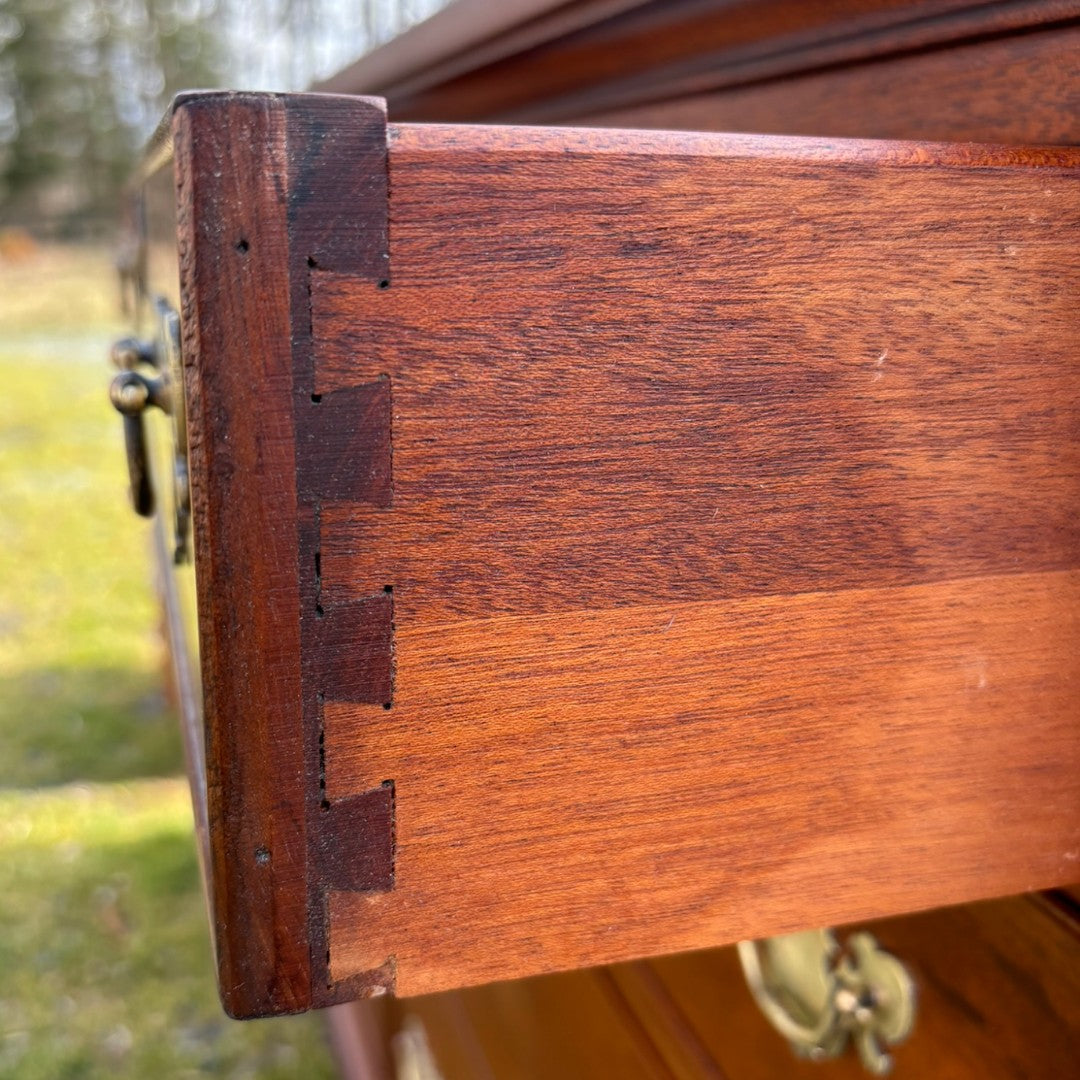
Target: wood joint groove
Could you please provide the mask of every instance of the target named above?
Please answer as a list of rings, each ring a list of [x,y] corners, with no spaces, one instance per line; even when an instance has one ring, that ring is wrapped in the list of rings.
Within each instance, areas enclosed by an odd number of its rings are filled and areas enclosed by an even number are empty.
[[[394,888],[394,781],[389,779],[373,789],[335,799],[324,717],[327,703],[389,704],[393,693],[393,595],[381,582],[371,582],[366,596],[335,602],[323,561],[324,506],[336,503],[389,507],[391,499],[391,389],[389,377],[376,371],[351,386],[326,390],[320,383],[311,297],[316,274],[346,274],[377,285],[389,278],[386,114],[379,101],[303,95],[288,99],[286,125],[289,167],[288,218],[292,324],[293,394],[299,539],[302,709],[307,783],[308,907],[313,1005],[334,1001],[328,908],[332,892],[377,893]],[[364,995],[385,991],[393,982],[392,964],[362,975]]]

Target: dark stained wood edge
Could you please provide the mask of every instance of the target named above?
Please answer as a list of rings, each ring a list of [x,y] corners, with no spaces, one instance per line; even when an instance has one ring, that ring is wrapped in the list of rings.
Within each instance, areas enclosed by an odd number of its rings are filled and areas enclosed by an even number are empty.
[[[311,276],[322,272],[344,273],[377,289],[389,287],[387,138],[385,104],[370,99],[324,95],[299,95],[286,97],[291,338],[296,449],[297,514],[299,519],[300,643],[307,831],[311,855],[308,894],[313,1006],[386,992],[394,987],[393,959],[336,987],[330,978],[326,889],[366,892],[389,890],[394,880],[394,778],[386,778],[380,787],[337,801],[326,796],[323,720],[324,701],[339,700],[391,708],[393,691],[393,583],[370,582],[360,600],[332,603],[324,597],[321,567],[321,510],[324,503],[346,500],[384,509],[392,502],[390,379],[378,372],[369,382],[318,395],[311,309]]]
[[[220,994],[226,1011],[237,1019],[299,1011],[344,997],[386,992],[393,984],[393,960],[337,989],[328,983],[325,888],[387,889],[393,886],[393,778],[377,789],[333,804],[323,797],[322,698],[336,692],[347,700],[389,704],[393,679],[392,591],[372,582],[371,599],[322,608],[319,577],[319,510],[323,500],[347,498],[386,507],[390,500],[390,386],[384,378],[319,399],[314,393],[309,277],[317,267],[369,278],[373,288],[389,285],[385,107],[378,101],[317,95],[185,94],[174,103],[171,132],[177,193],[183,336],[204,701],[209,875]],[[342,681],[322,659],[359,646],[364,660]],[[340,441],[320,440],[326,406],[345,435]]]
[[[238,1018],[304,1010],[311,1005],[311,966],[308,943],[307,850],[303,756],[297,704],[301,691],[292,364],[289,336],[288,228],[283,180],[286,174],[285,112],[282,100],[268,95],[214,94],[180,99],[173,119],[184,354],[204,708],[213,911],[220,995],[227,1013]]]
[[[1036,893],[1028,894],[1029,899],[1076,938],[1080,939],[1080,889],[1075,886],[1067,886]]]

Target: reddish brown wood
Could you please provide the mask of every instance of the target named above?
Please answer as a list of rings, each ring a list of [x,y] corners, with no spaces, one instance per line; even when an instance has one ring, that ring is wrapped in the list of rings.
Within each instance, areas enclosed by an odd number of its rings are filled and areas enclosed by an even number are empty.
[[[323,402],[315,399],[308,277],[314,265],[369,278],[374,290],[387,268],[385,122],[380,105],[363,99],[207,94],[181,98],[173,121],[179,205],[179,241],[206,726],[209,822],[220,989],[226,1008],[237,1017],[297,1010],[334,999],[325,975],[325,888],[388,888],[393,880],[393,789],[380,783],[335,805],[322,788],[321,706],[327,691],[349,701],[389,701],[392,675],[392,600],[377,583],[374,598],[337,605],[319,596],[317,523],[322,501],[345,497],[381,506],[389,500],[389,399],[378,375]],[[336,438],[315,437],[321,416],[352,421],[335,427]],[[355,975],[357,984],[386,984],[389,968]],[[342,649],[364,662],[341,666]],[[347,865],[327,858],[329,848],[348,858]]]
[[[1080,28],[1075,26],[940,49],[785,78],[739,84],[711,92],[679,95],[635,106],[595,110],[580,102],[574,115],[577,122],[604,127],[676,128],[853,137],[1007,142],[1077,143],[1080,136]]]
[[[649,0],[603,0],[584,3],[569,3],[565,0],[506,0],[495,6],[488,0],[458,0],[452,10],[441,9],[315,87],[318,91],[345,94],[364,93],[360,86],[376,87],[402,83],[428,85],[439,80],[435,73],[462,62],[467,70],[474,66],[473,58],[479,50],[501,56],[514,49],[505,43],[507,38],[532,42],[546,40],[551,25],[587,25],[603,12],[637,6]]]
[[[389,210],[384,117],[370,101],[221,95],[185,100],[175,120],[207,729],[211,854],[223,997],[234,1015],[284,1011],[395,988],[403,994],[649,954],[1064,882],[1071,876],[1079,801],[1074,695],[1080,543],[1071,511],[1080,481],[1074,293],[1079,276],[1077,150],[400,126],[391,132]]]
[[[911,1039],[895,1048],[895,1075],[963,1080],[974,1076],[1000,1078],[1071,1075],[1075,1060],[1076,1034],[1080,1026],[1080,959],[1077,940],[1023,897],[884,921],[867,928],[911,969],[918,991],[918,1017]],[[824,1065],[797,1061],[760,1014],[743,986],[735,953],[725,950],[663,959],[649,964],[694,1030],[733,1079],[768,1080],[780,1075],[801,1080],[866,1077],[854,1056]],[[618,968],[615,977],[634,979],[634,969]]]
[[[839,1059],[818,1063],[799,1060],[760,1014],[745,986],[734,949],[722,949],[385,1003],[392,1031],[422,1030],[444,1080],[499,1077],[503,1080],[563,1080],[642,1075],[644,1063],[653,1063],[651,1074],[690,1080],[774,1080],[779,1077],[859,1080],[868,1074],[851,1051]],[[1071,1075],[1078,1016],[1078,942],[1026,898],[1017,898],[887,920],[866,927],[907,963],[917,983],[918,1009],[913,1036],[895,1049],[895,1075],[962,1080]],[[642,1034],[653,1049],[642,1048]]]
[[[393,144],[395,287],[382,293],[340,275],[313,275],[312,298],[324,392],[349,383],[356,356],[376,356],[391,377],[396,404],[395,503],[390,515],[342,502],[323,514],[322,595],[343,601],[379,582],[393,584],[398,624],[642,603],[928,581],[975,574],[1074,567],[1080,548],[1080,528],[1061,478],[1080,476],[1080,371],[1074,363],[1073,288],[1080,266],[1074,240],[1080,204],[1070,151],[1022,152],[683,136],[400,128]]]
[[[609,1076],[637,1080],[673,1080],[694,1075],[674,1072],[646,1032],[642,1017],[631,1010],[611,979],[601,972],[579,971],[558,977],[497,984],[461,993],[437,995],[388,1002],[388,1011],[396,1029],[422,1035],[441,1074],[448,1080],[580,1080]]]
[[[1080,576],[1073,572],[972,579],[933,585],[630,607],[397,628],[398,686],[392,713],[327,703],[326,776],[333,798],[367,788],[392,771],[396,779],[395,889],[379,896],[331,894],[331,969],[339,978],[393,952],[399,992],[406,995],[537,972],[686,949],[1053,885],[1072,877],[1080,793],[1074,693]]]
[[[326,272],[345,273],[372,292],[389,285],[386,111],[380,101],[332,96],[296,95],[281,99],[287,111],[289,256],[293,395],[297,436],[295,465],[298,494],[303,743],[308,834],[313,856],[308,888],[314,1004],[323,1004],[392,987],[394,970],[384,957],[336,988],[327,970],[326,890],[330,888],[370,892],[391,889],[394,878],[394,817],[393,776],[381,777],[368,789],[337,800],[325,784],[323,709],[327,699],[389,706],[393,696],[393,597],[381,581],[356,580],[361,596],[343,602],[324,593],[321,565],[321,521],[325,508],[342,499],[384,510],[392,503],[390,384],[378,368],[329,394],[321,392],[311,310],[312,276]]]
[[[325,787],[330,800],[395,780],[395,888],[382,894],[330,894],[330,973],[337,980],[393,959],[400,994],[704,945],[1058,883],[1070,873],[1080,796],[1073,694],[1079,544],[1070,512],[1080,481],[1074,289],[1079,278],[1077,151],[789,141],[692,136],[396,127],[391,142],[393,288],[378,291],[329,272],[311,278],[319,394],[371,379],[374,356],[393,394],[393,508],[342,502],[321,515],[322,596],[343,603],[381,581],[393,586],[396,666],[393,707],[325,701]]]
[[[372,1001],[364,1000],[328,1007],[324,1012],[331,1045],[338,1065],[340,1080],[393,1080],[395,1073],[392,1063],[387,1020],[383,1014],[385,1001]]]
[[[269,96],[209,96],[181,101],[174,119],[185,366],[207,748],[208,791],[219,986],[226,1009],[234,1016],[300,1010],[311,1005],[304,777],[296,704],[301,692],[292,368],[289,333],[289,272],[287,223],[281,185],[286,163],[284,112]]]
[[[651,103],[664,103],[708,90],[740,87],[899,54],[951,48],[962,42],[1020,33],[1038,26],[1061,26],[1080,15],[1076,0],[1032,0],[991,5],[960,0],[844,0],[826,3],[804,0],[687,3],[585,0],[508,27],[505,11],[488,6],[488,29],[464,12],[459,22],[453,9],[364,58],[324,85],[336,91],[377,93],[387,98],[395,120],[472,122],[561,123]],[[802,106],[797,93],[788,92],[766,128],[727,124],[727,129],[821,134],[863,109],[838,93],[829,116],[832,127],[814,129],[798,124]],[[989,110],[989,102],[980,85],[944,84],[947,97],[923,85],[931,116],[951,107],[954,112]],[[1029,107],[1021,85],[1000,104],[1013,126],[1021,125]],[[923,103],[906,108],[901,95],[892,112],[909,116],[914,126],[891,137],[923,137],[916,124]],[[1033,84],[1034,104],[1044,103],[1048,90]],[[1042,68],[1043,82],[1056,82],[1053,66]],[[1016,141],[1036,142],[1041,137],[1030,130]],[[724,126],[698,122],[696,127],[722,131]],[[1060,116],[1068,112],[1068,102],[1055,102]],[[797,126],[777,126],[787,113]],[[444,46],[440,55],[431,49],[440,39]]]

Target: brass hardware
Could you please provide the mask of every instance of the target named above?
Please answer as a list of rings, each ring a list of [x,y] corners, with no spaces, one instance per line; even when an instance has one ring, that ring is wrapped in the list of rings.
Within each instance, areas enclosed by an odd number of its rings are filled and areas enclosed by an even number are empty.
[[[174,559],[177,564],[187,561],[190,526],[190,496],[187,459],[186,419],[184,411],[179,316],[164,299],[156,298],[153,302],[158,324],[158,336],[152,342],[127,337],[116,342],[111,351],[112,362],[121,370],[110,386],[110,401],[122,415],[132,503],[137,513],[149,517],[155,511],[155,500],[142,415],[149,408],[159,408],[172,418],[174,450],[172,463],[175,540]],[[140,373],[139,367],[147,367],[160,374],[154,377]]]
[[[111,358],[114,365],[122,371],[132,371],[144,364],[155,368],[160,369],[157,353],[156,343],[150,342],[144,342],[132,337],[126,337],[115,342],[111,351]]]
[[[883,1048],[900,1042],[909,1035],[914,1021],[915,995],[913,982],[901,962],[880,948],[873,936],[864,932],[852,934],[842,949],[831,930],[823,929],[786,935],[757,942],[739,942],[738,951],[748,986],[766,1018],[791,1044],[797,1054],[819,1061],[839,1056],[852,1041],[865,1068],[873,1075],[885,1075],[891,1070],[892,1060]]]

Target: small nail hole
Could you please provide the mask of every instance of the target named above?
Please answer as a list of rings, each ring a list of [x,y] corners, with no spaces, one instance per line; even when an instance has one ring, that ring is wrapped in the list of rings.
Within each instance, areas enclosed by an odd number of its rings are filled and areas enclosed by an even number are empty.
[[[378,282],[378,288],[382,290],[390,287],[390,281],[387,279],[383,279]]]
[[[260,847],[255,850],[255,860],[258,865],[267,865],[270,861],[270,851],[265,847]]]
[[[383,705],[384,710],[390,710],[392,707],[392,703],[390,702],[385,702]]]
[[[322,399],[322,394],[311,393],[311,401],[314,403],[320,403]]]
[[[384,585],[383,589],[384,593],[390,594],[393,593],[393,585]]]
[[[316,617],[321,618],[324,616],[324,610],[321,604],[316,604],[315,611]]]
[[[314,268],[317,266],[317,262],[313,256],[308,256],[306,260],[307,266],[310,268]]]
[[[249,251],[249,242],[245,239],[242,238],[236,243],[235,248],[238,253],[245,254]]]

